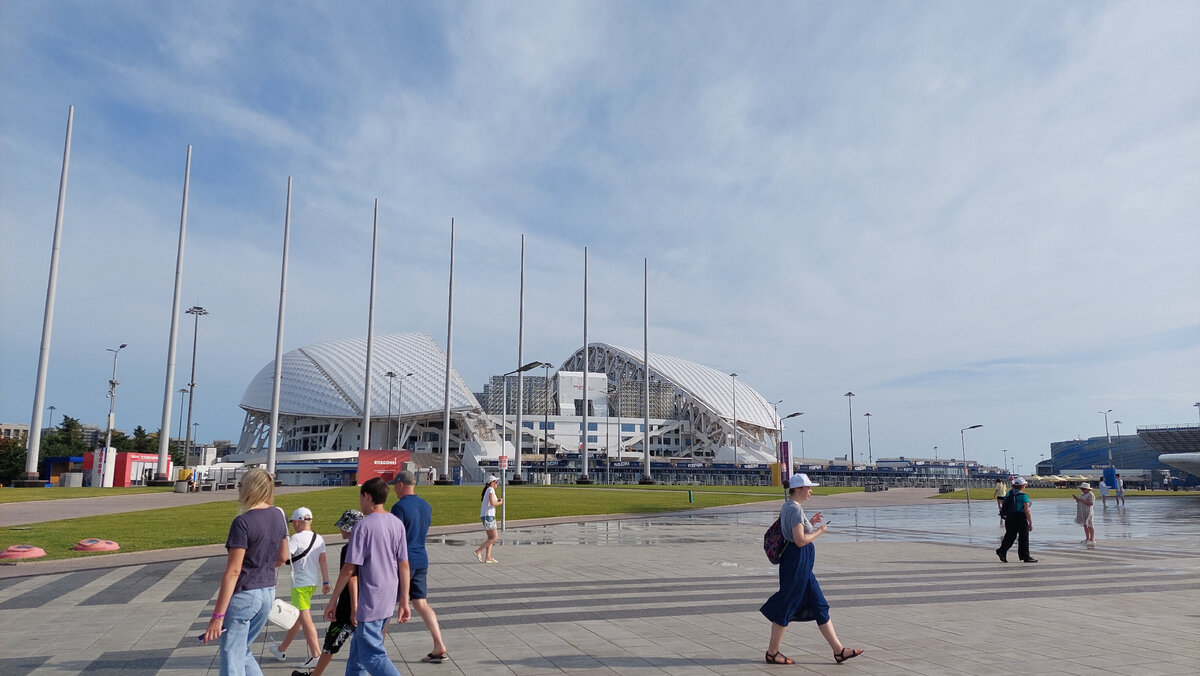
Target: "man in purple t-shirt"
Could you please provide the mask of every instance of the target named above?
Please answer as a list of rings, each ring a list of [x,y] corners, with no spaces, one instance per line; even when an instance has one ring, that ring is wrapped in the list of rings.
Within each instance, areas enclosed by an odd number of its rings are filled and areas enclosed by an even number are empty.
[[[365,482],[360,489],[360,508],[366,516],[356,525],[346,546],[346,557],[324,616],[330,622],[336,617],[336,600],[357,569],[358,593],[355,631],[350,644],[346,674],[368,673],[374,676],[399,676],[399,672],[389,659],[383,641],[383,629],[393,610],[393,603],[398,604],[397,621],[406,623],[411,615],[409,592],[410,574],[405,530],[402,522],[391,515],[384,505],[388,497],[388,484],[377,476]]]

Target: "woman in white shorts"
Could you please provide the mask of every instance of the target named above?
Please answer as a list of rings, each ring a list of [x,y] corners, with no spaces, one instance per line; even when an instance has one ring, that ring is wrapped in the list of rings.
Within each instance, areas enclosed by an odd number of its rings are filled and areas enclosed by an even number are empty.
[[[498,561],[492,557],[492,547],[498,540],[498,531],[495,516],[495,508],[503,503],[503,500],[496,495],[495,487],[499,480],[497,477],[491,475],[487,478],[481,498],[480,520],[485,530],[486,538],[485,542],[473,552],[476,558],[483,563],[494,563]]]

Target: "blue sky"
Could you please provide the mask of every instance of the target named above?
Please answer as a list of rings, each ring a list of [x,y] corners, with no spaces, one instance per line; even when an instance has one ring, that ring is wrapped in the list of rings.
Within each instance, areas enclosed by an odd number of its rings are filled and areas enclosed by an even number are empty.
[[[273,354],[286,179],[295,177],[286,348],[365,334],[372,201],[382,204],[376,331],[425,332],[444,345],[448,220],[457,218],[455,366],[473,388],[516,365],[519,236],[527,235],[526,358],[560,362],[582,342],[582,247],[590,248],[590,340],[640,346],[642,258],[650,258],[651,349],[733,372],[798,420],[810,456],[832,457],[848,450],[847,390],[854,390],[856,453],[864,444],[868,411],[875,456],[918,455],[960,447],[952,433],[975,423],[967,454],[998,465],[1004,448],[1028,471],[1052,441],[1104,434],[1103,409],[1129,433],[1137,426],[1196,422],[1200,386],[1200,7],[1193,3],[531,3],[243,3],[60,2],[0,4],[0,239],[3,243],[0,420],[30,421],[67,107],[76,114],[47,400],[63,413],[102,425],[112,358],[104,349],[123,343],[116,425],[156,428],[160,420],[185,151],[194,146],[183,301],[209,309],[200,326],[195,414],[201,439],[238,438],[242,390]],[[182,322],[175,390],[187,381],[192,323]]]

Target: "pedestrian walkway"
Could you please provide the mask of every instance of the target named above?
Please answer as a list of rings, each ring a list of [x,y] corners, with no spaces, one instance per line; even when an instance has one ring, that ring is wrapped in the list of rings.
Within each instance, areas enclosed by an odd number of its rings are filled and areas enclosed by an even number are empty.
[[[777,572],[761,551],[761,533],[774,518],[778,503],[618,520],[572,520],[546,525],[510,524],[495,552],[500,563],[481,566],[470,553],[481,535],[441,531],[430,539],[430,602],[438,612],[451,659],[440,665],[421,664],[431,642],[419,618],[389,628],[389,651],[406,674],[752,674],[756,673],[903,674],[1200,674],[1200,545],[1195,538],[1102,539],[1096,549],[1033,542],[1040,564],[999,563],[989,542],[955,542],[939,533],[924,537],[918,527],[901,536],[870,523],[859,506],[857,524],[838,516],[850,499],[829,497],[811,502],[836,523],[817,543],[817,571],[843,642],[866,649],[865,655],[837,667],[814,625],[796,624],[787,632],[782,651],[798,662],[791,668],[763,664],[769,624],[756,609],[775,590]],[[205,556],[0,578],[0,674],[217,674],[216,649],[196,642],[212,610],[225,557]],[[294,644],[295,662],[275,663],[262,639],[255,645],[266,675],[289,675],[303,657],[303,641]],[[328,674],[343,673],[345,654],[335,657]],[[284,575],[276,594],[288,595]],[[270,640],[279,640],[283,632],[271,629]]]

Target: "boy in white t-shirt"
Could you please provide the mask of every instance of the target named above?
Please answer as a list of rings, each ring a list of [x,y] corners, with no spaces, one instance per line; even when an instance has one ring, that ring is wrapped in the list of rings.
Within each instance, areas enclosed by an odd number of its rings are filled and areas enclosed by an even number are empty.
[[[313,514],[307,507],[300,507],[293,511],[291,522],[296,532],[288,540],[290,558],[289,562],[293,567],[292,575],[291,602],[300,612],[296,623],[289,629],[281,643],[269,647],[271,654],[280,662],[285,661],[287,649],[299,631],[303,630],[309,656],[301,668],[311,668],[316,665],[321,653],[321,647],[311,613],[311,600],[316,590],[317,581],[322,580],[322,593],[329,593],[330,587],[324,539],[311,530]]]

